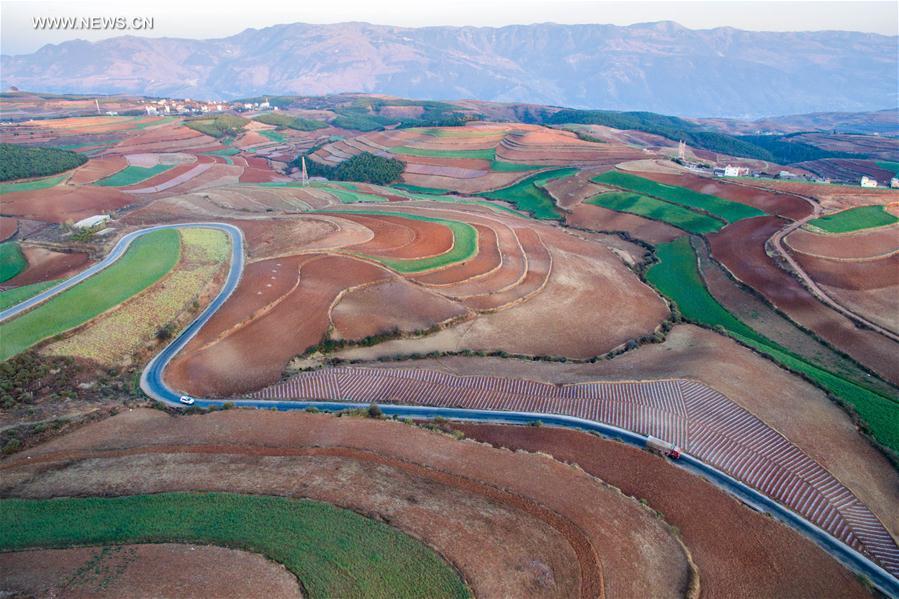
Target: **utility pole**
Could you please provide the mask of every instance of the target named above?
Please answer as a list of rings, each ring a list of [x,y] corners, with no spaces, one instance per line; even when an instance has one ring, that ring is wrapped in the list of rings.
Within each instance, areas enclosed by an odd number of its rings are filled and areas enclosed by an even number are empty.
[[[101,112],[98,99],[96,98],[95,97],[95,102],[98,116],[100,113],[101,115]]]

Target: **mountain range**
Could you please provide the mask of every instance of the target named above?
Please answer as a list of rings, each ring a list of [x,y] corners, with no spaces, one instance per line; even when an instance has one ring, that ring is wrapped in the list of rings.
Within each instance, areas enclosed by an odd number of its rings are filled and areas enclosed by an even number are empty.
[[[751,117],[831,111],[867,111],[897,106],[897,48],[899,37],[855,32],[754,32],[728,28],[691,30],[669,21],[626,26],[541,24],[500,27],[436,27],[408,28],[357,23],[318,25],[297,23],[247,30],[227,38],[202,40],[124,36],[95,42],[77,40],[45,46],[30,55],[2,56],[0,67],[2,86],[62,93],[125,93],[177,97],[230,99],[267,94],[315,95],[346,92],[364,92],[433,99],[469,98],[502,102],[521,102],[617,110],[643,110],[694,117]]]

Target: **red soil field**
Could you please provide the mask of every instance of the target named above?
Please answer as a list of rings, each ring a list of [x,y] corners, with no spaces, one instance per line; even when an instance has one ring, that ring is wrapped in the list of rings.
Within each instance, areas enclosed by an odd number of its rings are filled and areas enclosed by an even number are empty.
[[[4,590],[16,596],[43,597],[103,598],[116,599],[122,597],[176,597],[194,599],[209,597],[236,599],[251,596],[282,597],[298,597],[302,593],[295,577],[283,567],[257,554],[222,547],[179,544],[115,545],[104,550],[99,547],[21,551],[0,553],[0,576]]]
[[[369,368],[429,370],[463,377],[484,376],[542,382],[553,386],[600,381],[615,382],[635,380],[684,378],[705,383],[782,434],[813,459],[825,467],[879,517],[894,538],[899,537],[899,514],[895,509],[896,490],[899,486],[899,473],[886,457],[861,435],[848,415],[821,390],[799,377],[780,368],[768,359],[726,337],[693,325],[676,325],[663,343],[643,345],[612,360],[603,360],[592,363],[558,363],[515,359],[448,356],[438,358],[372,363]]]
[[[575,163],[601,163],[611,165],[624,161],[640,159],[645,156],[641,150],[611,143],[601,144],[580,140],[574,133],[563,131],[541,128],[536,130],[513,132],[503,138],[496,151],[497,158],[528,164],[564,165]]]
[[[754,186],[770,189],[774,191],[783,191],[817,199],[826,211],[837,211],[860,206],[875,205],[885,205],[899,201],[899,192],[880,188],[873,189],[842,185],[832,185],[786,181],[782,180],[759,179],[753,181]]]
[[[253,395],[260,399],[344,400],[359,403],[379,402],[473,409],[508,410],[566,415],[604,423],[644,435],[652,435],[680,446],[684,452],[722,470],[791,509],[853,547],[868,554],[892,572],[899,571],[899,547],[876,516],[854,494],[794,444],[718,392],[698,382],[681,379],[637,382],[590,382],[560,386],[504,377],[460,376],[422,369],[342,367],[307,371]]]
[[[490,163],[486,160],[470,158],[455,158],[439,157],[417,156],[406,154],[398,154],[398,158],[408,165],[420,165],[425,167],[429,166],[446,167],[476,171],[487,171],[490,167]],[[429,169],[421,168],[414,172],[428,173]]]
[[[895,345],[890,341],[876,332],[859,329],[845,317],[823,305],[804,288],[799,281],[778,267],[765,253],[765,243],[772,234],[784,226],[784,220],[769,216],[742,220],[731,224],[715,234],[708,236],[714,256],[740,280],[759,291],[772,303],[797,322],[810,329],[836,347],[844,351],[861,363],[877,372],[895,384],[899,381],[899,367],[895,360]]]
[[[860,261],[837,261],[815,257],[804,254],[796,254],[795,258],[802,268],[817,283],[849,290],[870,290],[899,285],[899,253],[885,258]]]
[[[390,215],[380,216],[340,214],[340,217],[364,225],[375,233],[374,239],[351,247],[352,251],[393,259],[409,259],[422,258],[444,254],[452,249],[454,242],[453,231],[443,224],[404,218]]]
[[[552,258],[537,232],[526,228],[520,228],[515,231],[527,259],[527,268],[523,278],[513,286],[507,289],[497,289],[487,294],[466,297],[462,300],[469,308],[480,311],[496,310],[523,299],[540,290],[546,283],[552,267]]]
[[[498,597],[681,597],[696,580],[683,547],[655,514],[584,472],[545,456],[500,450],[393,422],[297,413],[279,414],[263,411],[232,411],[191,418],[173,418],[157,411],[136,410],[84,428],[21,455],[4,462],[0,490],[5,495],[42,497],[90,493],[109,494],[200,489],[310,497],[380,518],[433,546],[463,573],[475,596]]]
[[[4,194],[2,211],[6,214],[46,222],[61,223],[71,220],[75,221],[101,213],[115,211],[130,204],[134,201],[132,197],[114,188],[85,186],[75,188],[63,186],[34,191],[27,191]]]
[[[478,252],[473,258],[436,271],[432,271],[411,276],[412,279],[429,286],[444,286],[463,282],[475,277],[482,277],[494,272],[501,267],[503,258],[499,251],[497,232],[492,228],[479,224],[473,224],[478,232]],[[501,228],[506,232],[511,233],[505,226]]]
[[[0,242],[5,241],[17,233],[18,229],[18,219],[0,216]]]
[[[26,270],[10,280],[3,283],[4,287],[18,287],[40,282],[49,281],[67,277],[84,269],[89,263],[88,254],[75,252],[67,253],[51,251],[43,248],[25,245],[22,250],[29,265]]]
[[[447,321],[465,316],[468,312],[464,307],[441,296],[399,278],[390,281],[355,289],[344,294],[331,311],[331,318],[334,328],[332,336],[337,339],[359,339],[396,330],[407,333],[425,330]]]
[[[110,155],[99,158],[90,158],[87,163],[76,169],[68,180],[70,184],[82,185],[92,183],[109,176],[125,168],[128,164],[124,156],[120,155]]]
[[[544,184],[544,188],[554,198],[556,205],[564,210],[569,210],[582,202],[599,194],[606,189],[590,181],[591,178],[609,169],[603,167],[579,170],[574,176],[556,178]]]
[[[352,258],[310,254],[302,256],[270,259],[248,265],[240,285],[234,294],[172,363],[167,372],[167,381],[175,387],[202,396],[224,396],[244,393],[276,381],[289,360],[319,342],[328,330],[330,306],[344,289],[388,279],[391,275],[381,268]]]
[[[583,433],[550,427],[517,427],[493,425],[460,424],[452,426],[471,438],[509,449],[546,453],[564,462],[578,465],[590,474],[620,488],[624,493],[647,501],[649,506],[661,512],[666,520],[677,527],[699,570],[701,596],[755,599],[759,597],[789,597],[814,599],[833,595],[838,588],[841,596],[866,597],[868,593],[851,573],[810,541],[780,523],[745,507],[717,488],[701,479],[666,463],[663,459],[632,447]]]
[[[755,207],[768,213],[795,220],[799,220],[813,213],[813,209],[809,202],[795,196],[782,193],[777,193],[752,187],[751,184],[729,183],[714,179],[691,174],[676,175],[656,172],[636,172],[635,174],[661,183],[683,187],[699,192],[746,204]]]
[[[795,252],[826,258],[842,260],[862,259],[880,257],[899,251],[899,227],[891,226],[839,235],[829,234],[820,234],[801,228],[794,231],[787,236],[784,241],[789,248]]]
[[[681,230],[661,222],[651,220],[635,215],[609,210],[603,207],[585,204],[580,204],[572,208],[566,216],[566,223],[573,226],[599,231],[624,231],[636,238],[641,239],[653,244],[664,243],[686,234]]]

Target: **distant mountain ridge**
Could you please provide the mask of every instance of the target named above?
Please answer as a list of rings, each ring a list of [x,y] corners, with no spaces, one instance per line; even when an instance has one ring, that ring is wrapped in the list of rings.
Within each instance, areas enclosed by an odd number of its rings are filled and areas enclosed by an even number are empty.
[[[199,40],[124,36],[96,42],[73,41],[47,46],[30,55],[1,57],[2,85],[65,93],[120,93],[226,99],[264,94],[317,95],[352,91],[436,99],[475,99],[623,110],[644,110],[685,116],[748,117],[816,112],[877,110],[897,106],[897,37],[839,31],[791,33],[753,32],[727,28],[693,31],[670,21],[629,26],[540,24],[502,27],[437,27],[409,28],[353,23],[327,25],[291,24],[249,30],[223,39]]]

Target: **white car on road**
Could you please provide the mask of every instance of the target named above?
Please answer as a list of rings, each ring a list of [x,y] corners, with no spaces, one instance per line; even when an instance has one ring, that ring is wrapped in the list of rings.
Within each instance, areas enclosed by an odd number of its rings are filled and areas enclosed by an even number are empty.
[[[189,396],[185,395],[182,395],[179,400],[182,404],[190,405],[194,404],[195,400]]]

